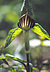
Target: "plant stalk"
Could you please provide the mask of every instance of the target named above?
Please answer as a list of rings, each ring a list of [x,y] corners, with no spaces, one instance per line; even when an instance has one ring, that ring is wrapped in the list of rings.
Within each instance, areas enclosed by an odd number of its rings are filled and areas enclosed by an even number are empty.
[[[30,60],[29,49],[29,32],[27,31],[28,32],[25,31],[24,35],[25,47],[26,56],[27,62],[27,72],[30,72],[30,69],[29,64]]]

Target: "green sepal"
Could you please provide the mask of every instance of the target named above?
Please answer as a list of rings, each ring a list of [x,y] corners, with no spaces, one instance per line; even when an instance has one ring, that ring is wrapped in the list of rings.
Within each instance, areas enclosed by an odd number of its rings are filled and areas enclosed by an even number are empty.
[[[50,40],[49,34],[47,32],[42,26],[37,23],[35,23],[35,25],[31,30],[35,33],[41,36]]]
[[[13,29],[11,29],[8,34],[8,36],[6,40],[6,43],[4,48],[5,48],[17,37],[22,31],[22,29],[18,28],[19,29],[15,28]]]

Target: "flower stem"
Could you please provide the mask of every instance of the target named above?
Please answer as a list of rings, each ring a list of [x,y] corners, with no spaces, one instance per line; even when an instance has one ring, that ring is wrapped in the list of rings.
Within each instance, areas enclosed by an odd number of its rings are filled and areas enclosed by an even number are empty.
[[[29,32],[26,32],[26,30],[24,35],[25,41],[25,49],[27,62],[27,72],[30,72],[30,69],[29,64],[30,60],[29,49]]]

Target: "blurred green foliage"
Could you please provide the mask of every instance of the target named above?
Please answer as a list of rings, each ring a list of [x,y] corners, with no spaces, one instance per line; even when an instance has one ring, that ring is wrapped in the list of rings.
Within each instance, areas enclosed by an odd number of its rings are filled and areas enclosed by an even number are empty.
[[[15,26],[17,26],[13,24],[17,24],[18,21],[20,16],[21,16],[21,11],[20,11],[22,4],[22,0],[14,0],[16,1],[11,0],[7,0],[3,1],[5,0],[0,0],[0,30],[5,29],[6,29],[6,30],[11,28]],[[8,28],[8,26],[9,26],[9,27]]]
[[[12,24],[14,24],[18,22],[19,18],[21,15],[21,10],[22,4],[24,0],[0,0],[0,28],[3,24],[4,23],[1,23],[3,20],[11,24],[14,23]],[[32,15],[32,17],[36,19],[40,24],[42,24],[45,29],[50,33],[49,29],[50,21],[50,8],[49,10],[50,6],[50,1],[48,0],[30,0],[32,1],[29,0],[29,5],[31,9]],[[6,24],[5,22],[4,27]],[[11,22],[12,22],[13,23],[11,23]],[[1,24],[2,24],[2,25],[1,26]]]

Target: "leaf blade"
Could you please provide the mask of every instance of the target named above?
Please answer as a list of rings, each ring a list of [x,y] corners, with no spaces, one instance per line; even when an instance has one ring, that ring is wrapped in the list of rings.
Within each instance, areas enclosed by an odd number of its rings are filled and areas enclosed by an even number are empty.
[[[22,29],[18,28],[19,29],[15,28],[13,29],[11,29],[8,34],[8,36],[6,40],[6,43],[4,48],[5,48],[17,37],[22,31]]]
[[[50,40],[49,34],[47,32],[42,26],[37,23],[35,23],[35,25],[31,30],[35,33],[37,34]]]
[[[9,54],[5,54],[6,59],[9,59],[17,61],[21,63],[23,63],[23,60],[19,59],[20,58],[14,57],[14,56]]]
[[[0,56],[0,59],[5,59],[5,57],[4,56]]]

